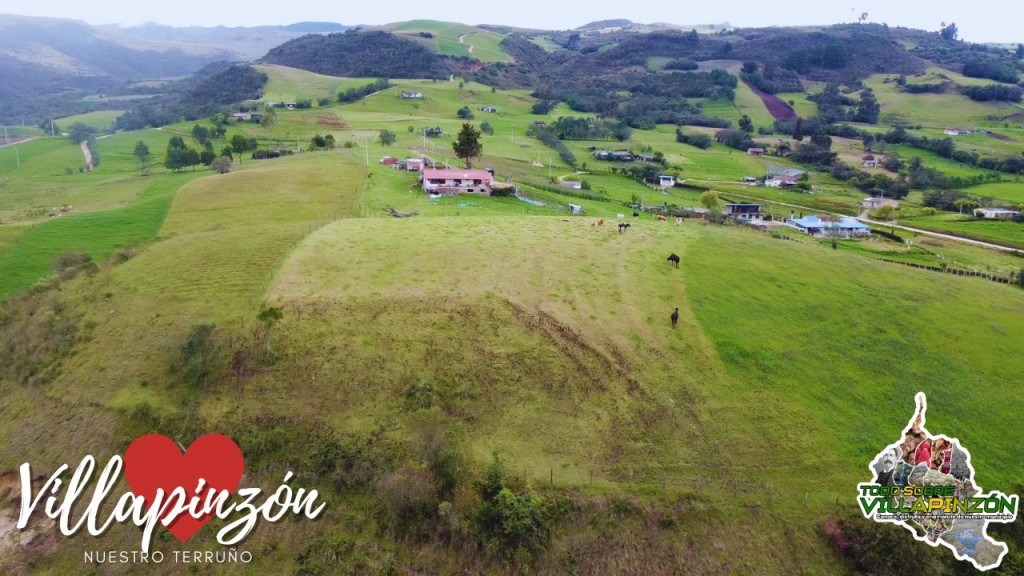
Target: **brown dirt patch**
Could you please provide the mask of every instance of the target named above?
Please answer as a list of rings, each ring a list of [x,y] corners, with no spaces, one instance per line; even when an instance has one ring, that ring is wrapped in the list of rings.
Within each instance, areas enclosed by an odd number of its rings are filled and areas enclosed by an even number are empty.
[[[322,115],[318,117],[317,124],[331,126],[329,127],[340,129],[351,129],[351,124],[336,115],[332,114],[330,115]]]

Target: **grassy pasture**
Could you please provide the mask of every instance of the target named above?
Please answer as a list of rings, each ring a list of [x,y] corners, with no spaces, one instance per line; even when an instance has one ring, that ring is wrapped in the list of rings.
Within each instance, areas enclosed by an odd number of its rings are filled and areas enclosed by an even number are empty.
[[[431,47],[441,55],[464,56],[486,62],[508,62],[508,57],[501,49],[499,45],[504,36],[498,33],[466,25],[430,20],[413,20],[396,25],[389,25],[382,28],[391,32],[408,36]],[[434,38],[423,38],[419,36],[420,32],[429,32]]]
[[[175,190],[185,182],[195,177],[194,173],[165,177],[152,183],[129,205],[119,209],[69,215],[41,223],[23,231],[18,243],[0,256],[0,299],[18,293],[53,272],[54,261],[67,250],[87,252],[97,261],[105,260],[119,247],[139,244],[154,239],[163,220]]]
[[[793,93],[779,93],[775,95],[787,102],[793,101],[791,105],[799,116],[803,118],[807,118],[817,114],[818,108],[816,103],[807,99],[808,94],[803,92],[797,92]]]
[[[845,485],[867,475],[866,466],[879,446],[896,440],[913,410],[913,394],[920,389],[929,394],[929,430],[958,436],[972,452],[980,484],[1010,487],[1019,477],[1012,469],[995,463],[1024,458],[1020,448],[998,445],[1000,421],[981,411],[1015,410],[1005,388],[1015,372],[1003,359],[1024,326],[1009,319],[1020,311],[1024,300],[1016,289],[976,279],[949,278],[864,259],[851,258],[820,245],[764,242],[760,237],[726,233],[700,235],[688,255],[687,282],[694,311],[732,380],[732,386],[707,395],[710,404],[720,404],[751,416],[731,418],[708,407],[723,436],[708,432],[732,447],[745,445],[743,439],[758,438],[757,446],[772,446],[769,455],[757,449],[757,459],[769,470],[781,470],[775,481],[803,492],[796,467],[805,454],[823,455],[831,464],[815,468],[816,474],[835,475],[836,485]],[[968,392],[976,401],[966,406],[957,398]],[[744,284],[756,277],[759,290],[746,290]],[[756,417],[741,407],[759,406]],[[832,484],[819,476],[815,486]]]
[[[992,242],[1024,249],[1024,225],[1010,221],[975,219],[962,219],[955,213],[943,213],[932,216],[920,216],[903,221],[909,226],[985,241]]]
[[[315,105],[318,98],[329,97],[334,102],[338,93],[343,89],[363,85],[372,81],[372,79],[356,79],[333,77],[279,65],[260,64],[253,67],[269,76],[264,92],[263,100],[277,102],[294,102],[299,99],[308,98],[313,100]]]
[[[964,189],[963,191],[972,194],[984,197],[991,197],[1017,204],[1024,204],[1024,183],[1020,182],[1002,182],[986,184]]]
[[[534,36],[529,39],[549,53],[560,51],[565,49],[562,46],[556,43],[548,36]]]
[[[892,123],[897,120],[911,124],[934,129],[953,128],[973,128],[979,126],[993,127],[1003,125],[1001,119],[1021,111],[1007,103],[995,102],[976,102],[965,96],[956,93],[942,94],[912,94],[900,92],[893,75],[873,75],[864,82],[865,86],[872,88],[881,106],[881,118],[883,122]]]
[[[78,173],[84,160],[80,148],[63,137],[37,139],[10,147],[0,148],[0,173],[6,174],[0,181],[0,223],[38,221],[46,217],[64,204],[70,205],[75,213],[118,208],[131,203],[151,182],[141,177],[138,162],[133,153],[137,141],[146,142],[151,151],[150,170],[153,176],[166,173],[162,165],[169,133],[156,129],[114,135],[98,139],[96,145],[100,155],[100,165],[90,173]],[[19,157],[21,166],[17,167]]]
[[[959,163],[951,159],[942,157],[933,152],[902,144],[898,145],[885,144],[881,154],[896,154],[903,160],[908,162],[915,157],[920,157],[924,165],[938,170],[949,176],[971,177],[977,175],[986,175],[990,172],[971,165]]]
[[[107,131],[111,131],[118,116],[122,115],[124,110],[102,110],[56,119],[55,121],[58,126],[65,130],[76,123],[81,123],[94,128],[102,132]]]

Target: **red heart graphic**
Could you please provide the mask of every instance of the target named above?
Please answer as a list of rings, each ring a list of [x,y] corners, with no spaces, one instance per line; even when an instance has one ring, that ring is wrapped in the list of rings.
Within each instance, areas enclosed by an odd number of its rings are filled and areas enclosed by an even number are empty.
[[[201,510],[210,489],[232,493],[236,490],[244,471],[244,460],[238,445],[229,437],[219,434],[207,434],[195,440],[183,455],[175,442],[161,434],[146,434],[133,441],[124,454],[124,477],[133,493],[153,506],[158,488],[163,489],[165,502],[174,489],[180,487],[186,492],[186,503],[194,496],[200,479],[206,482],[199,495],[200,505],[196,507]],[[180,541],[185,542],[213,517],[212,512],[197,519],[186,512],[179,515],[167,528]]]

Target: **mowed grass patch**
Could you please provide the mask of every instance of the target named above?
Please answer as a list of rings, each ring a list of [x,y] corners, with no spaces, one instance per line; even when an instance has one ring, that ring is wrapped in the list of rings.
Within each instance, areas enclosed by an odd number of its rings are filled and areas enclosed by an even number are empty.
[[[116,210],[70,215],[42,223],[25,230],[18,242],[0,257],[0,299],[21,291],[53,272],[54,263],[61,254],[68,251],[88,252],[97,262],[106,259],[119,247],[143,243],[155,237],[167,212],[175,191],[194,176],[190,174],[164,177],[152,183],[132,205]]]
[[[833,503],[837,486],[850,486],[870,478],[866,466],[883,447],[897,440],[914,410],[914,393],[924,390],[929,398],[928,429],[958,437],[971,452],[979,483],[990,489],[1011,489],[1019,479],[1014,467],[1004,463],[1023,461],[1024,449],[1012,440],[1013,415],[1022,408],[1022,399],[1011,390],[1024,361],[1013,349],[1024,335],[1024,325],[1016,320],[1024,310],[1024,291],[978,279],[950,277],[850,256],[823,246],[768,240],[731,231],[701,235],[694,244],[685,272],[694,312],[736,385],[709,396],[707,406],[716,416],[707,430],[738,450],[752,449],[750,455],[778,485],[788,485],[802,498],[805,491],[823,507]],[[745,288],[756,278],[757,290]]]
[[[318,98],[329,97],[333,103],[341,89],[351,86],[359,85],[360,79],[349,79],[319,74],[304,70],[278,65],[261,64],[253,66],[257,70],[266,74],[268,78],[263,97],[263,101],[284,102],[295,102],[300,99],[307,98],[313,100],[315,105]],[[364,80],[363,85],[373,80]]]

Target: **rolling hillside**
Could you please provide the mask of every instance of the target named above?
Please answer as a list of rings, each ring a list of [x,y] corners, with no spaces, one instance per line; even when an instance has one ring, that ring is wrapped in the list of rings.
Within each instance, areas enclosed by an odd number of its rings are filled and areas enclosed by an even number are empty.
[[[0,148],[0,473],[27,461],[41,474],[92,453],[103,462],[144,433],[162,433],[186,446],[204,433],[221,432],[238,442],[247,465],[242,485],[274,490],[289,471],[292,486],[318,490],[327,507],[318,522],[260,522],[240,546],[254,561],[195,568],[213,574],[748,574],[779,575],[957,574],[965,567],[945,551],[922,546],[901,528],[867,526],[856,507],[857,483],[870,480],[870,460],[902,433],[918,390],[929,394],[928,429],[958,437],[969,450],[983,489],[1022,493],[1024,454],[1016,429],[1024,399],[1013,388],[1024,368],[1024,289],[947,271],[970,269],[1008,276],[1022,269],[1019,256],[877,226],[888,234],[834,243],[778,226],[769,233],[680,211],[713,200],[763,203],[769,215],[858,213],[868,192],[822,168],[810,169],[792,157],[751,155],[710,138],[704,146],[680,142],[670,121],[632,127],[621,141],[562,138],[558,151],[529,134],[566,116],[604,122],[577,101],[484,82],[487,68],[447,79],[464,60],[431,52],[422,35],[497,43],[501,35],[425,21],[382,31],[305,36],[272,50],[256,71],[267,75],[263,101],[311,98],[309,109],[276,109],[272,123],[223,120],[224,133],[210,141],[216,155],[231,153],[230,172],[162,166],[172,137],[201,150],[195,127],[215,128],[209,116],[96,139],[103,161],[94,171],[80,171],[81,147],[67,138],[42,136]],[[115,525],[103,537],[64,538],[41,522],[27,545],[0,535],[0,573],[180,573],[178,564],[82,564],[86,550],[137,548],[139,530]],[[608,71],[607,85],[623,82],[622,69],[644,79],[650,57],[681,58],[719,49],[719,40],[672,33],[601,51],[525,49],[493,70],[523,66],[521,79],[548,66]],[[487,129],[475,164],[518,186],[519,196],[426,196],[411,173],[383,164],[382,157],[423,158],[458,167],[453,138],[466,122]],[[696,118],[752,119],[758,144],[795,149],[802,142],[773,129],[768,111],[750,89],[738,85],[733,96],[674,98],[637,89],[616,94],[625,101],[668,102]],[[391,84],[353,102],[338,103],[337,93],[375,81],[379,52],[438,71],[434,78],[391,76]],[[920,119],[920,100],[874,74],[865,81],[878,94],[880,124],[856,124],[881,132],[890,128],[886,115]],[[158,527],[153,546],[169,556],[177,549],[217,550],[218,519],[183,545]],[[914,190],[902,202],[908,221],[977,229],[923,206],[926,190]],[[943,122],[997,124],[954,95],[940,95]],[[772,166],[810,170],[804,189],[751,185]],[[1019,521],[991,532],[1012,547],[1001,574],[1012,574],[1024,557]],[[665,164],[600,162],[591,150],[619,148],[662,158]],[[969,189],[1012,201],[1020,195],[1009,174]],[[920,163],[968,177],[985,171],[928,152]],[[836,136],[824,147],[858,160],[866,150],[860,138]],[[632,176],[645,165],[656,175],[673,174],[684,186],[657,189]],[[730,76],[701,70],[712,83],[691,89],[726,88]],[[878,154],[918,154],[912,145],[887,143]],[[688,124],[680,134],[714,136],[721,128]],[[17,502],[1,499],[0,521],[16,517]],[[249,140],[281,157],[252,159]],[[337,146],[313,151],[313,138],[329,135]],[[110,116],[92,115],[73,119],[102,125]],[[152,153],[144,164],[136,154],[141,142]],[[855,529],[835,538],[837,522]],[[392,219],[387,208],[416,215]]]

